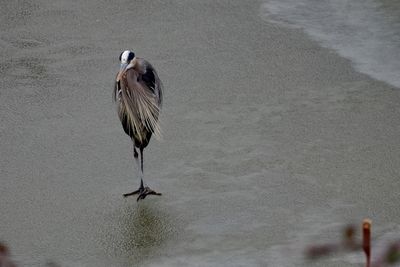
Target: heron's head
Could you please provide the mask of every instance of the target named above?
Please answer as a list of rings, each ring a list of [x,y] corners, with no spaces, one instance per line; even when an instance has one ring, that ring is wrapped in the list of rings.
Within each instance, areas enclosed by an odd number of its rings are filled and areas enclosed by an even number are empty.
[[[130,64],[132,66],[135,64],[136,60],[135,53],[131,51],[127,50],[121,53],[119,57],[120,63],[121,63],[119,72],[117,76],[117,81],[119,81],[121,77]]]

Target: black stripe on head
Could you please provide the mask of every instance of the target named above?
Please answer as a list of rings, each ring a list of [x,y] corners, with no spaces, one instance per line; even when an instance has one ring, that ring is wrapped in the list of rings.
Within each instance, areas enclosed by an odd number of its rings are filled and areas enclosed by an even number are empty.
[[[134,52],[130,52],[128,56],[128,62],[129,62],[135,57],[135,53]]]
[[[122,51],[119,57],[119,61],[121,61],[121,58],[123,53]]]

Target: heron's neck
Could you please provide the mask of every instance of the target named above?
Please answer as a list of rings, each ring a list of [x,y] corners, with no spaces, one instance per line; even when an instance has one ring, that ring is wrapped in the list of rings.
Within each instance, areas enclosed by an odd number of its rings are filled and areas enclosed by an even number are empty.
[[[125,70],[127,70],[135,67],[135,64],[134,63],[130,63],[130,65],[129,63]]]
[[[130,68],[135,68],[135,67],[137,63],[136,56],[134,59],[130,61],[130,62],[126,68],[125,70],[132,69]]]

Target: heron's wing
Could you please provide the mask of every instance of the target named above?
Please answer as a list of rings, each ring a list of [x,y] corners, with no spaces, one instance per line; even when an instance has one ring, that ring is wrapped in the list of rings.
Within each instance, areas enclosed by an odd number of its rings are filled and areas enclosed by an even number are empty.
[[[163,86],[161,81],[159,78],[158,74],[153,66],[147,61],[143,59],[138,59],[138,64],[137,68],[139,73],[140,73],[140,79],[150,90],[157,97],[157,101],[160,107],[162,104],[163,90]]]
[[[142,141],[146,138],[147,132],[152,132],[159,140],[161,136],[161,131],[158,119],[160,108],[158,101],[158,97],[150,90],[148,90],[147,86],[138,81],[139,73],[134,69],[129,69],[123,76],[121,83],[120,110],[119,108],[120,118],[126,117],[129,125],[134,131],[137,138]]]

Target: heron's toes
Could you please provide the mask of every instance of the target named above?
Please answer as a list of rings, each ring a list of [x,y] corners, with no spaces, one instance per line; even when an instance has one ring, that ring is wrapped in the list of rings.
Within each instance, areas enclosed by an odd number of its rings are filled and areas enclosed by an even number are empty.
[[[139,197],[138,195],[137,201],[142,200],[140,199],[145,199],[147,195],[157,195],[159,196],[163,194],[156,192],[148,187],[146,187],[139,193]]]
[[[141,191],[140,187],[139,189],[134,191],[130,193],[123,194],[123,197],[127,198],[126,197],[138,194],[140,194],[140,193],[143,189]]]

